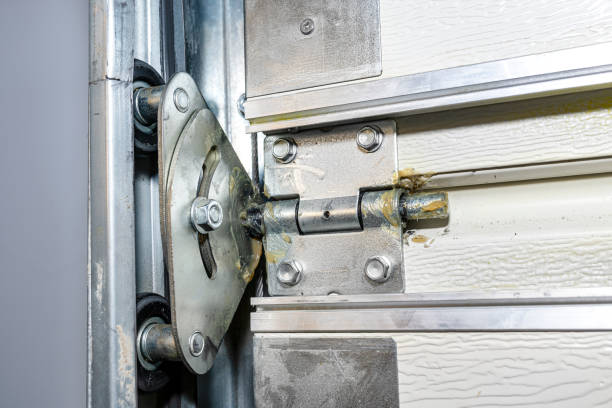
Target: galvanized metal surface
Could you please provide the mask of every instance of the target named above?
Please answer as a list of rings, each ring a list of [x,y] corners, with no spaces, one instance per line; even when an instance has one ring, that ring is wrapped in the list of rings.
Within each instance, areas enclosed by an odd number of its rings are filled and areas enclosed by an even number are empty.
[[[471,65],[397,77],[343,84],[338,86],[313,89],[247,99],[245,103],[245,116],[250,122],[249,131],[254,132],[270,131],[340,122],[374,117],[407,115],[472,106],[606,88],[612,86],[612,42]]]
[[[584,288],[508,291],[469,291],[457,292],[386,294],[369,294],[345,296],[341,295],[333,296],[314,296],[258,297],[251,298],[251,305],[256,306],[257,310],[314,309],[344,309],[367,308],[406,307],[464,306],[542,305],[612,303],[612,287]]]
[[[91,408],[104,407],[136,407],[135,295],[134,201],[133,188],[134,156],[132,101],[133,31],[134,1],[95,1],[90,3],[90,36],[89,135],[90,151],[89,268],[90,277],[88,303],[89,318],[88,331],[88,389],[87,406]]]
[[[612,304],[591,304],[519,306],[421,307],[332,310],[285,310],[256,312],[251,315],[251,324],[253,332],[384,332],[455,331],[587,331],[612,330],[612,324],[609,317],[612,312]]]
[[[133,25],[135,38],[134,47],[134,57],[149,64],[163,77],[165,77],[165,69],[163,48],[162,21],[162,6],[163,0],[134,0],[135,4],[135,12]]]
[[[189,75],[185,73],[176,73],[167,84],[162,95],[158,115],[158,167],[160,214],[162,237],[166,237],[167,233],[166,228],[165,205],[166,199],[167,181],[172,155],[177,144],[181,132],[194,112],[204,108],[207,106],[198,89],[197,85]],[[174,100],[174,96],[177,89],[183,89],[189,96],[189,105],[186,110],[180,111],[176,106]],[[164,245],[164,253],[166,254],[167,249]]]
[[[251,97],[380,75],[382,71],[380,35],[379,0],[351,0],[316,2],[306,2],[299,0],[247,0],[245,4],[247,97]]]
[[[244,0],[184,0],[184,32],[175,34],[176,38],[184,39],[185,67],[180,70],[191,73],[207,103],[231,141],[244,167],[253,178],[257,172],[252,173],[253,165],[256,161],[256,154],[251,145],[251,135],[246,132],[247,122],[237,107],[237,102],[245,91],[244,30]]]
[[[252,279],[261,254],[261,242],[250,239],[240,222],[240,215],[254,194],[253,187],[224,133],[211,111],[203,108],[192,116],[182,133],[175,148],[168,176],[166,200],[166,228],[167,266],[169,275],[173,330],[183,360],[192,371],[199,374],[205,373],[212,365],[220,344],[247,284]],[[219,228],[207,234],[212,258],[211,270],[206,270],[201,256],[198,236],[192,227],[189,214],[192,202],[200,193],[218,201],[223,208],[224,220]],[[203,350],[195,349],[193,335],[198,332],[203,336]],[[203,168],[209,156],[218,155],[218,162],[214,168]],[[200,179],[204,185],[199,186]]]
[[[264,298],[251,298],[251,304],[257,307],[257,311],[251,314],[251,324],[254,332],[312,332],[431,331],[512,331],[551,330],[567,331],[578,330],[612,330],[607,314],[612,310],[612,288],[595,288],[518,291],[423,293],[360,295],[346,296],[311,296]]]
[[[378,121],[366,123],[379,129],[383,135],[382,145],[376,152],[366,153],[359,148],[356,141],[356,136],[364,124],[347,125],[324,129],[311,130],[293,134],[287,134],[266,137],[264,144],[264,177],[265,185],[264,192],[272,198],[280,199],[298,195],[303,200],[355,196],[361,189],[389,187],[394,184],[394,175],[397,171],[397,163],[396,126],[394,121]],[[297,152],[294,160],[286,164],[276,162],[272,152],[274,144],[278,138],[291,138],[295,141]]]
[[[255,406],[261,408],[272,408],[291,407],[296,408],[317,407],[342,408],[365,407],[379,407],[383,408],[399,407],[397,351],[395,341],[390,338],[298,338],[264,337],[255,336],[254,341]]]

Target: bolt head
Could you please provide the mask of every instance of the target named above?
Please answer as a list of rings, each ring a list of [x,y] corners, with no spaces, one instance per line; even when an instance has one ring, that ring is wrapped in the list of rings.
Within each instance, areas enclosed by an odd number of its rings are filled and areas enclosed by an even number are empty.
[[[204,352],[205,343],[203,335],[198,331],[196,331],[190,336],[189,341],[189,349],[191,354],[195,357],[199,356]]]
[[[296,285],[300,281],[302,273],[302,268],[300,264],[296,261],[283,261],[278,265],[277,274],[277,278],[279,282],[285,285],[292,286]]]
[[[186,91],[182,88],[177,88],[174,92],[173,97],[175,106],[180,112],[184,113],[188,110],[190,102],[189,96]]]
[[[223,219],[223,211],[219,202],[213,199],[207,199],[203,197],[197,197],[193,202],[191,208],[191,218],[192,226],[199,232],[203,234],[217,229],[221,226]]]
[[[379,149],[382,143],[383,137],[382,132],[378,129],[372,126],[365,126],[358,131],[356,138],[356,142],[359,148],[363,150],[368,153],[374,152]]]
[[[243,118],[245,115],[245,109],[244,104],[246,100],[246,96],[243,92],[238,99],[237,102],[237,107],[238,111]]]
[[[300,23],[300,32],[305,35],[309,35],[310,34],[314,31],[315,27],[313,19],[307,18]]]
[[[272,148],[272,154],[276,161],[282,163],[289,163],[294,160],[297,153],[297,147],[294,141],[290,139],[283,138],[279,138],[274,141]]]
[[[366,262],[365,267],[365,273],[368,279],[375,282],[384,282],[388,280],[391,274],[391,270],[389,261],[385,257],[379,256],[369,258]]]

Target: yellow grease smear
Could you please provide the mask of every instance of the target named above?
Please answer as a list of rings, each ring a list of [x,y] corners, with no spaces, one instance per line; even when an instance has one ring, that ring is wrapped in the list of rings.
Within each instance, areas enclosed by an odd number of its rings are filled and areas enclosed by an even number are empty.
[[[423,235],[416,235],[412,237],[411,240],[416,243],[423,243],[427,242],[429,238]]]
[[[288,243],[291,243],[292,241],[291,237],[285,233],[281,233],[283,234],[281,235],[283,240]]]
[[[396,215],[394,203],[395,201],[395,190],[389,190],[381,194],[379,201],[381,211],[383,215],[392,226],[397,226],[399,223]]]
[[[422,188],[429,180],[435,173],[426,173],[420,174],[413,168],[404,168],[394,173],[392,179],[394,185],[398,187],[406,189],[413,193]]]
[[[437,200],[430,203],[423,207],[422,206],[422,210],[425,212],[430,212],[435,211],[446,206],[445,202],[441,200]]]
[[[393,174],[393,179],[392,177],[393,184],[399,184],[402,179],[407,178],[408,178],[415,175],[416,173],[414,168],[405,168],[399,170]]]

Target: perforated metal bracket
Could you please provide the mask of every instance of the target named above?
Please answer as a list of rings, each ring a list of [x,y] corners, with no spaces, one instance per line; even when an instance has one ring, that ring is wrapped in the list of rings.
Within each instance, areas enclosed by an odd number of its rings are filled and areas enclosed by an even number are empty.
[[[404,190],[393,189],[394,177],[397,172],[396,126],[394,121],[377,121],[363,124],[340,126],[332,129],[307,131],[297,134],[276,135],[267,137],[264,144],[264,165],[265,191],[271,200],[266,205],[264,213],[264,248],[266,256],[269,292],[273,295],[316,295],[402,292],[404,288],[402,238],[402,222],[400,212],[400,199]],[[292,157],[288,162],[283,155],[286,143],[291,144]]]

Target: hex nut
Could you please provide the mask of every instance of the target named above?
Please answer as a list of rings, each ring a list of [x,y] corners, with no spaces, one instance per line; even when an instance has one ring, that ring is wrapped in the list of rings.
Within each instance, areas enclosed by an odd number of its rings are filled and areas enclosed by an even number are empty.
[[[191,222],[194,229],[202,234],[204,234],[217,229],[221,226],[223,219],[223,211],[219,202],[213,199],[209,199],[199,196],[193,202],[191,208]]]
[[[365,126],[359,130],[356,137],[356,142],[359,148],[368,153],[372,153],[379,149],[382,144],[383,139],[383,135],[381,131],[375,127],[371,126]]]
[[[188,110],[190,102],[189,96],[186,91],[182,88],[176,88],[173,95],[173,98],[175,106],[180,112],[184,113]]]
[[[300,264],[296,261],[284,261],[279,264],[277,270],[277,278],[279,282],[285,285],[292,286],[296,285],[300,281],[302,273],[302,268]]]
[[[297,146],[293,140],[285,138],[277,138],[273,143],[272,150],[272,154],[276,161],[282,163],[289,163],[295,159],[297,152]]]
[[[384,282],[388,280],[391,274],[390,264],[386,257],[380,256],[375,256],[367,259],[365,266],[364,271],[368,279],[374,282]]]
[[[205,347],[205,343],[203,335],[199,331],[195,331],[189,338],[189,349],[191,354],[195,357],[200,356],[203,352]]]

